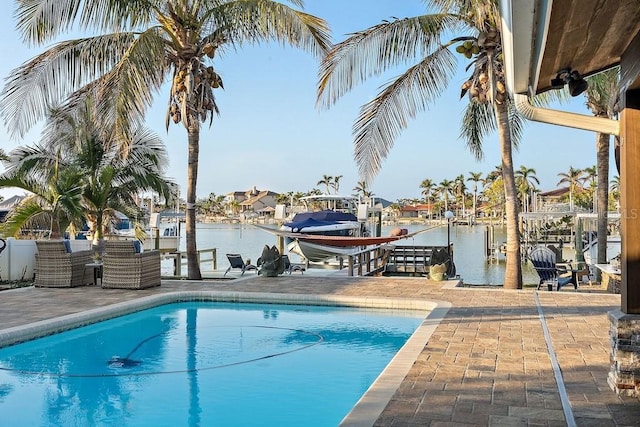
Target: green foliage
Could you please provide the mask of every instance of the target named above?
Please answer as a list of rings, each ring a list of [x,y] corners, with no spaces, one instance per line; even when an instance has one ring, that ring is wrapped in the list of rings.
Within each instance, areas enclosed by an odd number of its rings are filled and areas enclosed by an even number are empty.
[[[41,228],[48,220],[51,237],[59,237],[71,224],[77,229],[81,228],[84,219],[93,223],[94,238],[98,239],[109,230],[117,212],[121,212],[132,218],[142,216],[133,196],[144,191],[155,191],[170,200],[174,186],[163,174],[168,161],[161,139],[142,127],[132,129],[132,141],[128,143],[129,151],[125,157],[114,144],[110,146],[102,138],[108,137],[99,126],[91,101],[69,110],[57,110],[52,113],[43,131],[41,143],[32,147],[19,147],[11,152],[4,164],[6,170],[0,177],[0,187],[19,187],[34,194],[26,198],[12,211],[2,229],[6,235],[15,235],[25,228]]]

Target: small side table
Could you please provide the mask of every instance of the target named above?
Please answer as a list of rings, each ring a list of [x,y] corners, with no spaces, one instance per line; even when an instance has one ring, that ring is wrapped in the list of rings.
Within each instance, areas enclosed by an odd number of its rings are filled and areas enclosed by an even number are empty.
[[[92,269],[93,273],[93,284],[97,286],[98,282],[98,277],[101,281],[102,279],[102,270],[103,266],[102,262],[98,261],[96,261],[89,263],[85,264],[85,272],[88,268]]]

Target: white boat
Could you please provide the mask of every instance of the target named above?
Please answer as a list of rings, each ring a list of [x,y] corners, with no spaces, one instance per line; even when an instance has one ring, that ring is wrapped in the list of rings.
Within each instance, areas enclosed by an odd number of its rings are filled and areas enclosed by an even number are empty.
[[[368,212],[369,208],[366,204],[361,203],[357,197],[324,194],[304,197],[300,199],[304,204],[304,211],[296,213],[289,221],[285,222],[278,230],[282,236],[286,237],[288,251],[298,255],[311,262],[329,262],[361,250],[361,243],[340,247],[332,246],[323,242],[305,242],[302,238],[306,236],[330,236],[346,238],[361,238],[370,234],[370,229]]]
[[[587,239],[583,244],[583,255],[585,262],[589,265],[593,265],[597,264],[598,253],[597,242],[597,237],[590,232]],[[607,258],[606,263],[610,263],[611,259],[617,256],[621,253],[621,240],[620,236],[608,236],[607,241]]]
[[[146,238],[141,242],[145,251],[157,249],[163,253],[172,252],[177,252],[180,245],[180,214],[154,213],[150,216],[149,226],[145,230]],[[120,226],[113,229],[111,238],[131,238],[135,237],[135,228],[125,215],[121,219]],[[167,222],[163,218],[170,218]]]

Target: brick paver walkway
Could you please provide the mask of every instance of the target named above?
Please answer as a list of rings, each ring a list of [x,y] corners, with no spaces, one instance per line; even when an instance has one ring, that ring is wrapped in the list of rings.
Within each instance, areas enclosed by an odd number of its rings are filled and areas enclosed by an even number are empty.
[[[443,284],[414,278],[375,278],[317,277],[298,275],[265,278],[252,275],[241,280],[193,282],[181,281],[163,281],[163,287],[139,291],[109,290],[93,287],[66,289],[31,288],[0,292],[0,330],[120,302],[143,296],[186,289],[309,294],[323,294],[424,299],[450,302],[452,306],[433,334],[375,425],[382,426],[570,426],[573,417],[577,426],[640,426],[640,400],[617,396],[607,385],[610,352],[608,311],[620,308],[620,295],[570,290],[555,292],[526,290],[516,291],[487,288],[452,288]],[[543,316],[561,373],[570,407],[566,418],[546,341],[540,311]]]

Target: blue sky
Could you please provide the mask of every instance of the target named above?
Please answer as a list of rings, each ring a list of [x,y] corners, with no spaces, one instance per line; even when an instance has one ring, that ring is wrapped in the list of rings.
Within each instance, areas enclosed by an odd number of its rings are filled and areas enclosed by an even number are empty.
[[[217,57],[213,65],[224,80],[225,90],[215,92],[221,113],[210,129],[206,124],[201,131],[200,160],[197,192],[199,199],[211,193],[220,194],[256,187],[281,192],[305,192],[315,188],[324,175],[341,175],[340,192],[349,195],[359,179],[352,153],[352,126],[360,107],[376,94],[380,86],[401,73],[399,69],[356,88],[327,110],[317,109],[315,103],[318,60],[305,52],[276,45],[245,46],[242,50]],[[437,102],[411,122],[394,146],[371,187],[375,195],[390,200],[420,197],[420,181],[428,178],[437,182],[471,172],[489,173],[500,163],[497,135],[492,135],[485,141],[483,161],[477,162],[459,138],[461,116],[467,98],[459,100],[459,87],[465,79],[464,64],[461,60],[459,72]],[[514,167],[522,165],[535,169],[543,191],[555,188],[559,180],[558,173],[566,172],[570,167],[583,168],[596,165],[595,133],[527,121],[522,143],[514,156]],[[305,11],[328,20],[335,42],[343,40],[346,34],[367,28],[393,16],[401,18],[425,13],[425,5],[419,0],[307,0]],[[168,94],[168,85],[155,98],[155,103],[147,115],[147,125],[159,134],[166,144],[170,159],[169,175],[184,189],[186,181],[187,138],[184,127],[173,125],[166,133],[164,123]],[[29,49],[19,40],[11,12],[0,15],[0,49],[5,59],[0,65],[0,76],[5,77],[21,63],[39,53],[42,49]],[[37,141],[40,128],[35,128],[21,141],[11,140],[3,123],[0,129],[0,147],[7,151]],[[553,107],[588,114],[583,97],[577,97],[568,105]],[[13,188],[0,191],[4,197],[23,193]],[[618,174],[612,165],[611,176]]]

